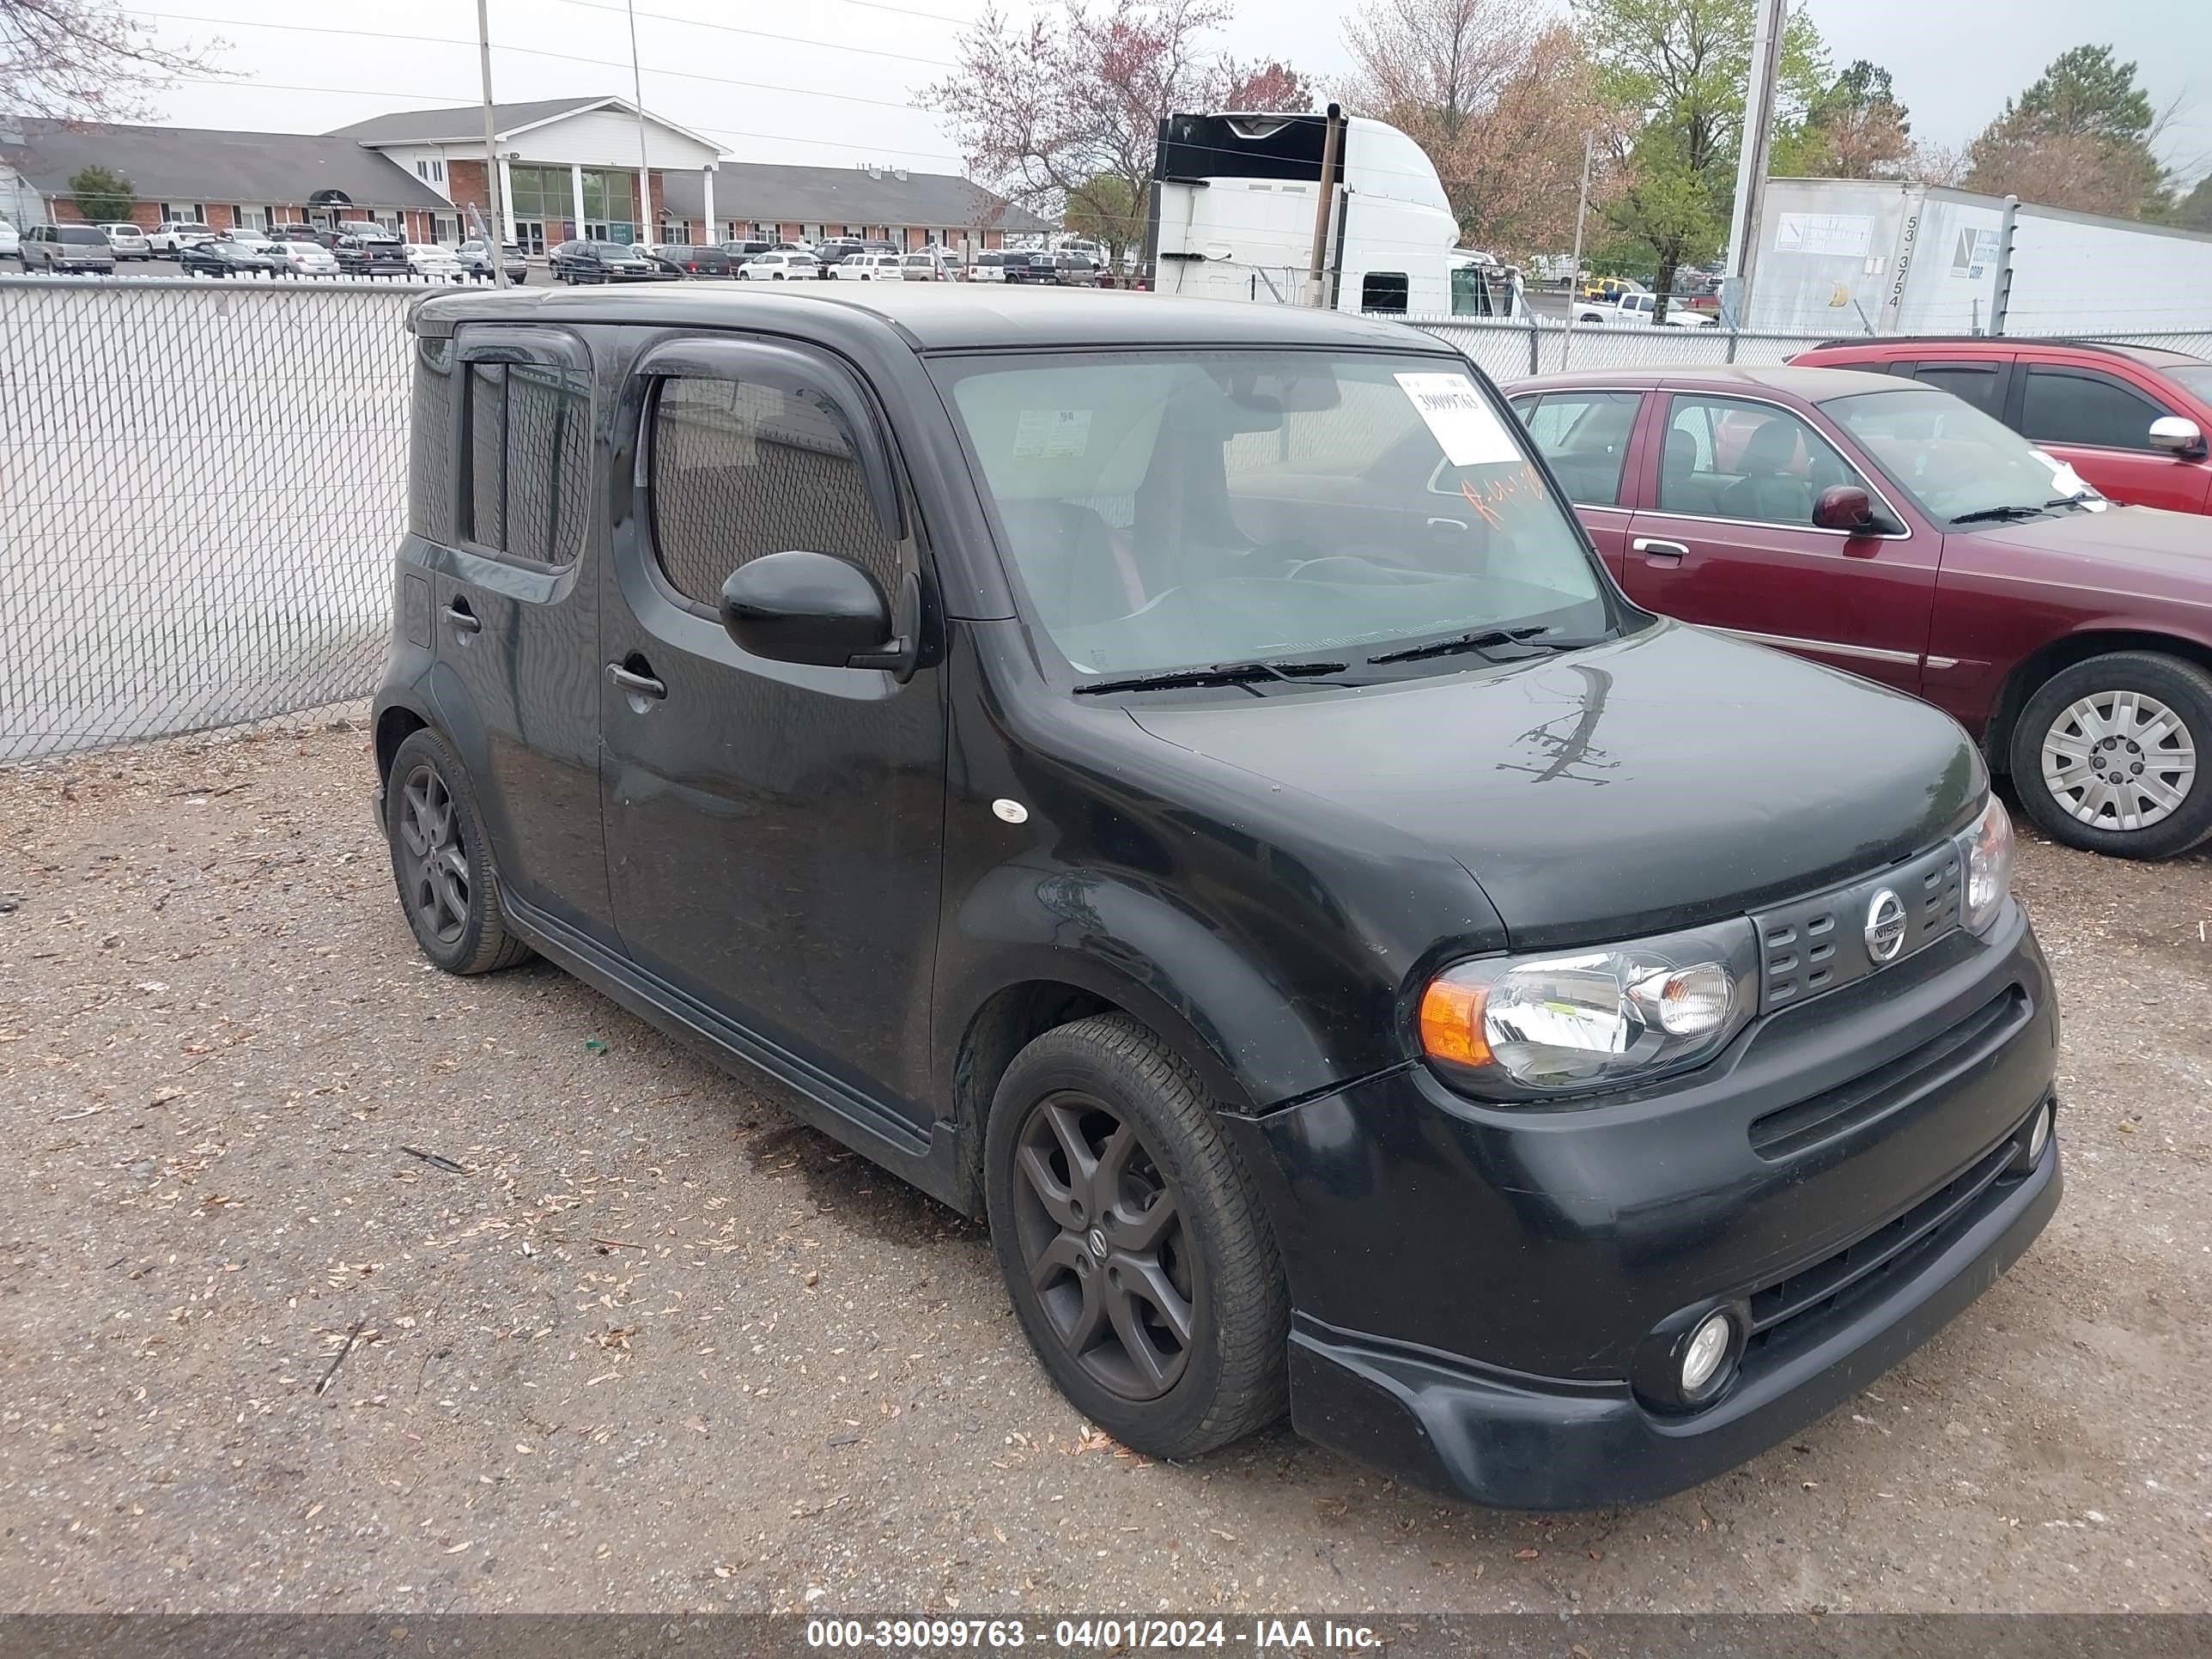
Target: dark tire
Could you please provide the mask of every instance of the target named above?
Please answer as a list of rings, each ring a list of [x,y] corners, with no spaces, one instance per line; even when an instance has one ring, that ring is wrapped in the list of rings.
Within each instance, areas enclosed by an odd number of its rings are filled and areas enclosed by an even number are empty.
[[[1268,1425],[1287,1406],[1288,1287],[1252,1178],[1219,1133],[1214,1105],[1182,1059],[1138,1021],[1119,1013],[1089,1018],[1048,1031],[1017,1054],[996,1091],[986,1137],[986,1199],[993,1242],[1018,1320],[1048,1374],[1083,1415],[1125,1446],[1162,1459],[1195,1457]]]
[[[408,921],[425,956],[446,972],[470,976],[514,966],[532,954],[525,942],[507,933],[498,902],[497,878],[489,859],[488,841],[471,784],[459,761],[441,735],[426,727],[402,742],[389,769],[386,805],[386,828],[396,884]]]
[[[2119,857],[2154,860],[2174,856],[2212,836],[2212,674],[2186,660],[2154,653],[2129,651],[2095,657],[2056,673],[2030,696],[2012,733],[2009,760],[2014,784],[2025,812],[2045,835],[2066,845]]]

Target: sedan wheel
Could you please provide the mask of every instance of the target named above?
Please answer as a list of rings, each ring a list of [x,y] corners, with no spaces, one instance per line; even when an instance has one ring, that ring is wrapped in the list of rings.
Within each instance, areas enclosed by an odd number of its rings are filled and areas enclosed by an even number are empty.
[[[509,966],[531,954],[527,945],[507,932],[482,822],[468,779],[451,746],[434,730],[418,730],[400,744],[390,767],[386,826],[396,884],[409,923],[425,957],[450,974],[473,975]]]
[[[2124,651],[2078,663],[2054,676],[2030,698],[2014,732],[2011,758],[2014,781],[2025,811],[2048,836],[2069,845],[2122,856],[2160,859],[2186,850],[2212,834],[2212,781],[2203,759],[2212,738],[2212,674],[2190,662],[2152,653]]]

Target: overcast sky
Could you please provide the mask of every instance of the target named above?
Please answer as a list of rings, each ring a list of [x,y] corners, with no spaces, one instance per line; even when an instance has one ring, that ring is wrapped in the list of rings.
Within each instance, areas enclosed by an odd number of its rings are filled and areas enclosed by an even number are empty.
[[[917,89],[944,73],[962,23],[984,0],[801,0],[798,4],[732,6],[717,0],[638,0],[637,34],[646,106],[718,141],[737,159],[841,166],[873,159],[936,171],[957,171],[957,147],[930,113],[904,106]],[[2166,143],[2166,158],[2194,175],[2212,167],[2212,3],[2191,0],[1806,0],[1838,67],[1862,55],[1890,68],[1918,137],[1961,146],[2058,52],[2085,41],[2112,44],[2162,106],[2179,97],[2187,106]],[[162,0],[164,9],[139,12],[168,44],[228,40],[216,61],[239,78],[229,84],[178,84],[158,96],[164,119],[175,125],[319,131],[392,108],[474,100],[479,87],[471,0],[387,0],[374,8],[301,7],[295,0]],[[489,0],[495,91],[503,100],[631,91],[629,36],[620,0]],[[1224,44],[1243,58],[1275,54],[1324,79],[1344,70],[1341,0],[1244,0]],[[307,27],[307,19],[324,28],[342,19],[391,39]],[[782,40],[679,21],[696,19],[788,37]]]

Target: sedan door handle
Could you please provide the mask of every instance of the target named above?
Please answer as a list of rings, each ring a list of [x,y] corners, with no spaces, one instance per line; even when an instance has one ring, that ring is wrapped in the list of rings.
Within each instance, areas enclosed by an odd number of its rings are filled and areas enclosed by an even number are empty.
[[[472,634],[481,631],[483,624],[462,602],[457,600],[447,603],[443,613],[449,624],[461,632]]]
[[[1650,538],[1636,538],[1631,544],[1632,550],[1644,554],[1652,563],[1666,566],[1678,566],[1691,550],[1686,544],[1670,540]]]
[[[606,665],[606,673],[612,683],[638,696],[657,700],[665,697],[666,689],[664,682],[647,674],[635,672],[617,663],[611,663]]]

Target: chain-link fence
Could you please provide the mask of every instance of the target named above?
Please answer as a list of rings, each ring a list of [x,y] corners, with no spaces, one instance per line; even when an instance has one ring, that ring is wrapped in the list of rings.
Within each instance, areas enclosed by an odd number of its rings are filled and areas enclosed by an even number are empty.
[[[0,761],[274,718],[368,696],[382,669],[391,602],[391,553],[404,522],[410,396],[406,309],[422,290],[408,284],[0,277]],[[1562,370],[1776,364],[1819,342],[1812,336],[1741,334],[1714,327],[1656,328],[1417,317],[1407,319],[1453,345],[1501,382]],[[2130,337],[2212,358],[2212,331]]]
[[[254,720],[362,696],[373,689],[386,649],[392,549],[404,520],[409,359],[404,313],[419,290],[401,285],[0,277],[0,760]]]

